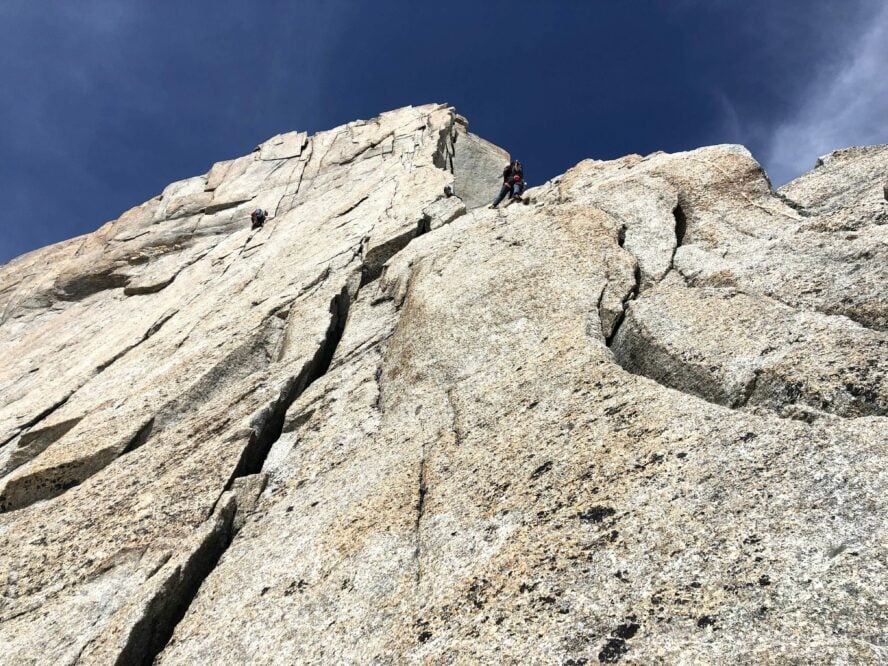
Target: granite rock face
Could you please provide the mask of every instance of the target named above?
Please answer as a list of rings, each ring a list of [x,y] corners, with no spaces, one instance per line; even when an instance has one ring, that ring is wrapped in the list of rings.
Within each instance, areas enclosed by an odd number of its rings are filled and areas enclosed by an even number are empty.
[[[888,205],[883,192],[888,146],[850,149],[822,159],[816,170],[776,192],[749,153],[738,145],[583,163],[530,192],[534,203],[487,210],[509,154],[468,132],[466,120],[444,105],[402,109],[310,137],[296,131],[273,138],[245,157],[217,164],[206,175],[180,182],[92,234],[31,253],[0,268],[0,657],[2,663],[884,663],[888,658],[886,478]],[[259,206],[271,213],[264,229],[249,231],[249,211]]]

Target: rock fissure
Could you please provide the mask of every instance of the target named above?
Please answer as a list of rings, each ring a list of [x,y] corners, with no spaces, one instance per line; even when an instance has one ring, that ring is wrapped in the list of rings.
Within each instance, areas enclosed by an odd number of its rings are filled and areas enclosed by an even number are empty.
[[[426,445],[424,441],[421,446],[421,455],[419,463],[415,529],[415,552],[414,557],[416,564],[416,582],[418,586],[422,581],[422,554],[423,545],[421,528],[425,509],[426,496],[428,491],[426,476]]]
[[[368,194],[361,198],[356,202],[343,211],[338,213],[334,217],[334,219],[340,218],[345,216],[352,212],[356,209],[363,203],[368,200],[370,195]]]
[[[0,493],[0,513],[24,508],[37,501],[56,498],[71,489],[76,487],[124,454],[142,446],[149,437],[163,431],[176,421],[176,415],[185,405],[198,402],[213,390],[219,379],[227,375],[250,372],[252,360],[261,352],[265,366],[273,361],[261,338],[263,331],[257,331],[255,336],[235,349],[215,366],[207,370],[202,377],[187,390],[163,405],[151,418],[148,426],[142,425],[131,439],[121,443],[118,448],[108,447],[85,456],[62,461],[47,467],[39,466],[8,480]],[[285,404],[276,401],[276,409],[283,409],[280,414],[273,410],[273,419],[279,419],[281,427],[284,413],[291,402],[314,380],[325,373],[336,347],[329,348],[331,333],[329,329],[325,340],[312,360],[283,395]],[[273,441],[268,443],[264,429],[261,436],[249,442],[244,452],[248,471],[234,476],[241,476],[257,472]],[[53,429],[54,437],[39,439],[40,452],[57,440],[82,419],[78,418],[65,430]],[[338,319],[335,315],[330,326],[341,322],[343,327],[348,305]],[[158,328],[176,314],[175,312],[161,318],[152,328]],[[142,341],[118,355],[118,359],[149,338],[147,332]],[[341,294],[334,298],[331,308],[338,307],[343,298]],[[341,335],[341,329],[333,332],[336,345]],[[275,320],[277,309],[267,319]],[[258,462],[253,462],[254,456],[260,456]],[[343,287],[343,294],[347,294],[347,287]],[[319,361],[323,370],[317,370]],[[18,461],[19,466],[27,461]],[[26,451],[36,448],[32,445]]]
[[[255,197],[244,198],[235,200],[216,203],[211,204],[206,207],[203,212],[206,215],[212,215],[219,212],[233,208],[235,208],[252,200]]]
[[[611,347],[620,330],[626,316],[627,310],[630,306],[630,302],[637,298],[641,285],[641,274],[640,267],[636,261],[634,268],[634,284],[622,302],[622,308],[615,321],[610,335],[606,337],[606,346]]]
[[[675,230],[676,249],[680,248],[684,242],[685,235],[687,231],[687,218],[679,201],[673,209],[672,213],[675,221],[674,232]]]
[[[182,619],[204,580],[213,571],[232,540],[234,522],[237,506],[234,498],[230,493],[227,499],[199,529],[198,544],[196,548],[181,565],[177,565],[167,572],[157,591],[147,604],[140,618],[130,629],[114,663],[118,666],[127,666],[131,664],[151,665],[169,642],[177,625]]]
[[[770,194],[778,199],[795,211],[802,217],[810,217],[811,214],[805,207],[779,191],[772,191]]]
[[[675,268],[675,259],[678,249],[683,246],[684,240],[687,230],[687,219],[680,202],[678,202],[672,211],[674,222],[675,243],[670,258],[668,267],[660,280],[661,283]],[[680,271],[677,271],[682,278],[684,278]]]
[[[380,277],[384,265],[396,254],[405,248],[413,239],[426,233],[431,229],[426,216],[422,216],[415,228],[396,236],[384,243],[373,247],[363,255],[363,261],[360,286],[362,287],[376,280]]]
[[[132,439],[124,446],[119,455],[122,456],[131,453],[145,444],[150,437],[154,426],[155,419],[152,417],[140,428]]]
[[[132,645],[121,652],[120,664],[139,662],[130,660],[141,654],[147,655],[141,663],[151,664],[168,643],[203,582],[212,572],[233,539],[232,527],[237,510],[236,501],[231,498],[230,492],[237,479],[260,472],[271,448],[281,435],[288,409],[313,383],[327,373],[344,332],[351,302],[358,294],[350,295],[348,285],[330,303],[330,322],[323,341],[312,358],[303,367],[299,374],[288,379],[281,387],[276,399],[252,418],[250,435],[239,460],[212,509],[209,521],[214,521],[214,527],[203,544],[189,559],[181,574],[174,576],[176,587],[157,595],[152,603],[158,602],[152,612],[146,612],[143,618],[144,628],[134,628]]]
[[[334,297],[330,305],[331,318],[324,340],[317,350],[313,358],[308,361],[298,375],[287,380],[281,388],[278,397],[267,407],[255,416],[251,425],[252,432],[247,445],[244,449],[240,460],[224,489],[229,491],[236,478],[250,475],[261,471],[264,462],[271,448],[281,435],[287,410],[314,382],[327,373],[344,331],[352,298],[348,286],[344,286],[341,292]]]
[[[126,355],[145,342],[158,332],[159,332],[164,325],[177,314],[178,310],[165,314],[150,326],[139,341],[127,347],[119,352],[110,359],[96,367],[94,376],[103,372]]]
[[[344,332],[351,304],[358,294],[363,282],[352,295],[346,285],[330,304],[331,319],[324,341],[313,358],[298,376],[287,381],[281,389],[278,399],[253,418],[249,440],[236,467],[211,511],[211,515],[217,514],[219,503],[232,488],[236,480],[259,472],[275,442],[280,438],[288,409],[315,381],[327,373]],[[174,633],[176,624],[180,621],[200,587],[200,583],[210,574],[232,541],[231,526],[234,518],[233,511],[231,518],[223,523],[219,531],[225,538],[217,539],[218,544],[208,556],[197,558],[203,565],[198,565],[197,583],[181,590],[182,600],[175,604],[176,611],[172,613],[164,606],[164,615],[169,618],[165,621],[159,616],[148,642],[152,646],[144,663],[150,663],[163,649]],[[425,447],[423,443],[419,472],[419,484],[417,505],[415,558],[417,563],[417,583],[421,582],[421,525],[427,492]],[[386,256],[384,263],[416,236],[427,232],[422,219],[401,245],[403,237],[397,237],[385,246],[398,248]],[[376,403],[381,402],[381,385]],[[360,272],[365,276],[366,262]],[[143,644],[146,639],[142,636],[138,641]]]
[[[152,294],[161,291],[174,282],[176,275],[171,275],[169,277],[147,285],[129,286],[124,287],[124,295],[131,296]]]
[[[63,398],[41,412],[30,420],[21,425],[13,435],[0,443],[0,447],[4,446],[20,435],[32,429],[64,405],[78,389],[74,389]]]

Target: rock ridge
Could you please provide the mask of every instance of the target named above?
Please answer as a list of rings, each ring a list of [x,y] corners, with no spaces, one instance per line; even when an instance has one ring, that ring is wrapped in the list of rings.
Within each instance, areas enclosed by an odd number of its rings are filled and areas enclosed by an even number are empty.
[[[404,108],[313,135],[294,131],[268,139],[245,157],[217,163],[205,175],[180,181],[91,234],[30,253],[0,268],[0,663],[110,663],[880,663],[886,660],[886,479],[888,202],[884,194],[888,145],[840,150],[777,192],[746,148],[730,145],[582,163],[528,192],[533,204],[488,210],[507,152],[468,132],[468,121],[446,104]],[[248,212],[258,206],[271,214],[263,229],[249,230]]]

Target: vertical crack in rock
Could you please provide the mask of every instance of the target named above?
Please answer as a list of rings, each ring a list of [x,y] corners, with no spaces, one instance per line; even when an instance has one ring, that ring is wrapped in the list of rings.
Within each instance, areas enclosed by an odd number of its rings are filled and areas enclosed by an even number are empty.
[[[421,450],[421,456],[419,465],[418,482],[417,511],[415,526],[415,535],[416,543],[414,557],[416,564],[416,582],[418,586],[421,583],[422,577],[422,546],[421,523],[423,518],[425,507],[425,501],[427,493],[426,474],[426,445],[424,441]]]
[[[675,245],[671,253],[669,265],[667,269],[660,280],[664,280],[674,268],[675,257],[678,250],[683,244],[687,229],[687,220],[686,215],[683,210],[680,201],[678,201],[672,212],[675,222],[674,228],[675,240]]]
[[[294,401],[318,379],[327,373],[344,331],[352,299],[347,285],[332,300],[330,306],[331,317],[324,339],[311,360],[307,362],[298,375],[287,380],[281,390],[277,399],[255,416],[251,424],[252,432],[249,442],[243,451],[241,458],[224,489],[229,490],[236,478],[250,475],[259,472],[272,446],[281,435],[287,411]]]
[[[454,120],[451,116],[451,122],[440,130],[437,143],[437,148],[433,156],[433,163],[436,168],[453,173],[452,158],[455,153],[453,135],[455,131]],[[427,126],[431,131],[431,125]]]
[[[244,450],[236,471],[225,488],[230,489],[233,480],[259,471],[274,442],[280,436],[286,411],[304,390],[327,371],[343,331],[351,299],[357,295],[357,290],[350,295],[346,287],[331,305],[332,320],[325,340],[312,360],[297,377],[286,383],[275,403],[258,415],[259,423],[254,424],[254,433]],[[55,497],[78,485],[119,457],[140,447],[157,431],[163,430],[169,415],[175,411],[175,405],[188,401],[188,395],[180,397],[167,405],[136,433],[130,441],[116,451],[75,465],[67,464],[17,479],[11,486],[7,486],[0,497],[0,512],[24,508],[35,501]],[[432,219],[423,212],[415,227],[371,249],[362,256],[361,279],[358,288],[378,278],[385,263],[414,239],[430,230]],[[139,341],[127,347],[96,368],[95,374],[101,373],[151,337],[178,312],[166,313],[148,329]],[[441,129],[436,148],[435,158],[452,154],[453,126],[452,122]],[[43,451],[55,440],[39,440]],[[244,243],[239,254],[243,253],[253,234]],[[353,210],[365,201],[365,197],[348,210]],[[22,433],[20,431],[7,441],[12,441]],[[439,167],[446,170],[446,158]],[[38,493],[33,492],[38,487],[45,490]],[[229,366],[232,359],[226,359],[225,366]],[[65,433],[60,431],[56,440]],[[69,429],[77,423],[72,422]]]
[[[449,407],[452,415],[451,428],[454,438],[454,444],[458,447],[462,445],[464,435],[463,434],[463,430],[460,424],[460,413],[453,398],[453,389],[449,389],[446,393]]]
[[[431,229],[432,218],[427,213],[423,213],[415,231],[414,238],[428,233]]]
[[[289,378],[281,388],[277,398],[252,419],[250,437],[233,472],[213,508],[208,519],[214,521],[211,531],[199,549],[188,560],[181,570],[151,602],[138,627],[134,627],[126,647],[118,659],[117,664],[141,663],[150,665],[160,652],[165,648],[205,579],[209,576],[232,541],[234,519],[237,509],[236,502],[230,492],[237,479],[251,475],[260,471],[269,452],[282,433],[287,410],[312,384],[327,373],[344,332],[352,300],[357,296],[357,291],[352,295],[347,284],[330,302],[330,321],[323,340],[313,356],[303,367],[297,376]]]
[[[190,404],[200,399],[218,383],[224,375],[232,376],[256,366],[258,353],[263,353],[263,366],[271,361],[264,346],[254,340],[241,347],[205,373],[203,380],[161,407],[129,440],[120,442],[119,448],[110,447],[100,453],[60,463],[48,468],[40,468],[9,480],[0,493],[0,513],[24,508],[37,501],[54,498],[79,485],[123,455],[140,447],[152,436],[165,429],[183,404]],[[350,299],[348,288],[344,286],[342,294],[333,298],[331,312],[335,310],[326,338],[311,361],[303,369],[302,373],[285,385],[280,400],[275,403],[282,412],[278,415],[272,412],[271,417],[280,421],[275,439],[279,436],[286,409],[311,382],[325,373],[342,333]],[[258,471],[271,445],[260,438],[257,442],[254,435],[243,454],[254,457],[254,450],[258,451]],[[76,425],[75,421],[64,431],[47,431],[53,438],[40,438],[34,443],[29,443],[29,450],[39,446],[38,454]],[[151,330],[157,328],[173,314],[160,318],[142,340],[147,339]],[[18,467],[36,456],[30,456],[25,460],[13,459]],[[264,410],[255,418],[265,419],[270,415]],[[264,433],[265,427],[261,424],[253,429]],[[247,475],[254,472],[248,471],[235,476]],[[254,464],[248,463],[249,469],[253,469]]]
[[[316,381],[327,374],[344,333],[351,305],[364,285],[379,277],[383,265],[398,252],[402,250],[415,238],[429,232],[431,219],[424,214],[415,228],[388,241],[364,254],[359,285],[352,294],[348,284],[332,300],[330,306],[330,321],[323,341],[312,358],[297,376],[289,379],[282,387],[277,399],[255,416],[251,424],[252,433],[236,467],[210,513],[209,519],[215,518],[215,528],[200,550],[190,558],[178,580],[178,588],[167,591],[151,600],[154,619],[143,618],[142,627],[128,644],[138,644],[141,649],[124,649],[117,664],[137,663],[136,655],[146,655],[141,663],[150,664],[163,651],[206,578],[210,575],[234,537],[232,526],[237,509],[232,503],[230,491],[238,479],[260,472],[271,449],[282,433],[286,414],[292,404]],[[421,528],[427,492],[426,469],[426,449],[423,443],[418,476],[415,559],[417,563],[416,583],[421,583]],[[455,429],[455,434],[459,442],[459,432]]]
[[[418,482],[416,512],[416,518],[414,527],[415,541],[414,560],[416,564],[416,583],[418,587],[422,581],[422,559],[423,551],[422,526],[426,505],[426,499],[428,494],[427,461],[429,453],[429,446],[424,438],[421,445],[418,475]],[[459,413],[453,399],[453,389],[449,389],[446,393],[447,400],[452,414],[452,420],[450,428],[453,433],[455,445],[460,447],[463,436],[461,430]]]
[[[167,644],[175,627],[184,615],[203,581],[215,567],[231,541],[233,524],[236,511],[236,502],[233,495],[229,494],[226,501],[211,517],[210,521],[199,528],[204,532],[198,548],[192,552],[184,562],[169,573],[156,593],[147,604],[139,620],[133,625],[115,662],[115,666],[127,666],[133,664],[150,665]]]
[[[606,344],[609,348],[616,337],[625,318],[630,301],[634,300],[638,295],[641,283],[641,275],[640,268],[637,261],[634,270],[634,284],[630,291],[624,299],[622,309],[617,317],[610,335],[606,339]]]
[[[679,200],[672,212],[675,220],[675,227],[676,249],[682,246],[687,229],[687,219]]]
[[[733,408],[737,408],[745,406],[748,404],[754,393],[762,370],[757,368],[753,371],[753,375],[750,381],[746,384],[740,397],[734,404],[730,405]]]

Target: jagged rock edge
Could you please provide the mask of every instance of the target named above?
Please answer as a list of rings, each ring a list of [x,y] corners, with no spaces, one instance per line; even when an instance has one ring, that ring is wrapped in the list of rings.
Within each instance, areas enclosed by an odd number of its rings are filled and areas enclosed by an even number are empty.
[[[621,367],[626,371],[637,376],[642,376],[664,387],[705,401],[710,404],[733,410],[738,410],[746,407],[758,381],[761,370],[757,368],[742,393],[742,399],[731,404],[725,404],[678,386],[672,386],[664,383],[658,379],[635,371],[621,354],[611,349],[615,361]],[[614,324],[610,335],[605,338],[605,343],[608,348],[612,348],[614,342],[631,307],[631,302],[638,297],[641,287],[640,268],[636,257],[634,277],[636,282],[623,301],[623,307]],[[658,282],[662,282],[674,268],[675,256],[679,248],[683,246],[684,240],[687,230],[687,218],[681,203],[680,194],[672,213],[675,221],[674,230],[676,241],[670,259],[669,267]],[[773,409],[764,408],[767,413],[781,419],[802,420],[792,415],[786,416]],[[624,248],[626,225],[622,223],[618,230],[618,246]],[[607,286],[607,282],[602,288],[598,301],[599,321],[603,299]],[[802,309],[779,300],[774,299],[798,312]],[[835,414],[823,415],[839,418],[850,418]],[[672,357],[675,362],[681,364],[682,358]],[[686,283],[687,279],[680,271],[676,271]],[[792,209],[800,211],[801,207],[797,204]],[[697,288],[692,282],[688,287]],[[787,199],[781,195],[782,200]]]

